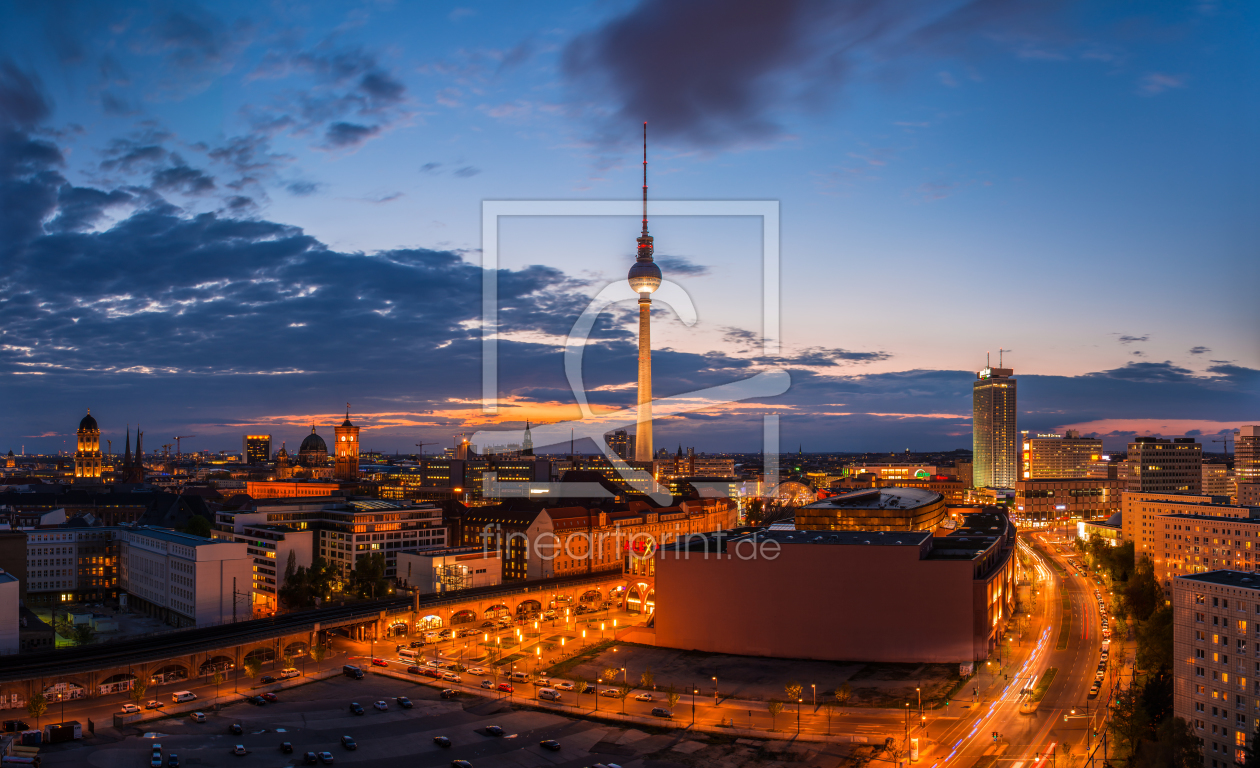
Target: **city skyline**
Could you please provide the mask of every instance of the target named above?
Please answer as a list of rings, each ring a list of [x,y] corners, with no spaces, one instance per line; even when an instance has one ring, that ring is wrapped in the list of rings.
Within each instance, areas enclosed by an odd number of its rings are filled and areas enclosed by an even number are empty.
[[[121,438],[128,423],[230,449],[249,431],[298,442],[311,424],[338,424],[336,403],[356,401],[366,449],[398,449],[483,427],[559,421],[576,416],[558,347],[589,296],[625,274],[634,220],[511,220],[501,230],[501,410],[493,419],[479,413],[480,203],[483,199],[631,199],[638,184],[637,131],[645,118],[654,126],[654,199],[776,199],[782,207],[782,354],[771,360],[759,355],[757,222],[654,221],[665,250],[656,261],[694,297],[701,321],[689,330],[661,311],[654,325],[653,383],[658,397],[707,388],[774,366],[793,374],[786,396],[655,421],[659,446],[682,442],[706,450],[757,450],[763,413],[780,415],[782,445],[821,451],[947,450],[972,444],[968,390],[985,352],[1004,348],[1021,375],[1020,428],[1099,435],[1112,450],[1137,435],[1210,437],[1260,419],[1260,313],[1245,288],[1256,283],[1253,146],[1246,141],[1253,100],[1238,99],[1256,62],[1246,40],[1255,18],[1230,6],[1151,10],[1143,17],[1076,6],[986,15],[967,3],[832,16],[804,4],[727,17],[684,56],[717,54],[754,24],[780,37],[724,74],[674,52],[701,21],[661,3],[522,11],[319,6],[282,12],[241,4],[127,15],[121,7],[72,6],[61,15],[8,8],[0,75],[5,330],[0,368],[13,407],[0,420],[6,450],[74,450],[74,426],[88,407],[102,417],[102,440]],[[607,411],[634,404],[635,318],[624,310],[600,323],[587,354],[592,403]],[[650,67],[637,72],[615,54],[642,24],[660,31],[661,67],[686,65],[690,80]],[[722,85],[727,99],[695,100],[699,88]]]

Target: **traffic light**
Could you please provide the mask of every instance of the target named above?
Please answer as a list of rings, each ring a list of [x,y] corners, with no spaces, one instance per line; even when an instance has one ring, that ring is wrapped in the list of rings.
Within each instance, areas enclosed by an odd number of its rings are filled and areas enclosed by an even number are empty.
[[[996,731],[992,732],[992,738],[995,743],[998,739],[998,733],[999,732]]]

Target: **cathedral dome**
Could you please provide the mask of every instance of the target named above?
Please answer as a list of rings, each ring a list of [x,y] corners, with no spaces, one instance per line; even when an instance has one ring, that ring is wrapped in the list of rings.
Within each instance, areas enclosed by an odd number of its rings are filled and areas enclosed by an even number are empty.
[[[299,449],[299,454],[318,452],[327,455],[327,447],[325,441],[315,431],[313,426],[312,431],[302,442]]]
[[[82,419],[78,428],[79,432],[88,431],[95,431],[99,432],[99,428],[97,422],[91,415],[89,410],[88,414]]]

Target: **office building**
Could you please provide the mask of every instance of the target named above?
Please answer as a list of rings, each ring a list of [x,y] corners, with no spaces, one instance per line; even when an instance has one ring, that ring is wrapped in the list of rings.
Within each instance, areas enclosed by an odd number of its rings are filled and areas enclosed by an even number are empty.
[[[1129,444],[1127,460],[1130,464],[1127,490],[1146,493],[1171,492],[1200,493],[1202,485],[1202,446],[1193,438],[1176,438],[1138,437]]]
[[[315,480],[289,479],[287,480],[263,481],[248,480],[246,484],[245,493],[255,500],[310,497],[319,498],[340,494],[353,494],[358,487],[358,483],[337,482],[329,480]]]
[[[81,602],[92,602],[116,598],[118,594],[118,533],[124,528],[76,526],[38,529],[14,533],[25,536],[25,570],[26,580],[23,598],[29,606]]]
[[[1236,502],[1241,505],[1254,506],[1260,505],[1260,483],[1253,482],[1249,483],[1240,483],[1237,485]]]
[[[349,418],[349,407],[346,416],[342,424],[334,428],[335,445],[334,454],[334,478],[343,481],[354,481],[359,479],[359,463],[360,449],[359,434],[360,428],[352,424]]]
[[[1102,460],[1103,450],[1101,439],[1081,438],[1076,430],[1068,430],[1065,434],[1021,432],[1021,479],[1082,478],[1089,476],[1090,463]]]
[[[16,576],[0,570],[0,655],[16,654],[21,650],[20,635],[20,621],[21,603],[19,597],[19,583]]]
[[[1254,425],[1245,425],[1234,431],[1234,445],[1235,475],[1240,483],[1260,483],[1260,426]]]
[[[1015,485],[1013,516],[1020,527],[1052,527],[1070,520],[1104,520],[1121,511],[1125,482],[1117,478],[1079,478],[1018,480]]]
[[[877,662],[968,662],[987,658],[999,641],[1015,608],[1015,526],[998,510],[966,515],[959,530],[945,537],[926,531],[814,531],[766,529],[727,536],[697,535],[682,537],[660,549],[655,558],[655,643],[662,647],[747,656]],[[755,606],[757,621],[747,621],[749,606]]]
[[[1254,675],[1252,668],[1260,654],[1252,652],[1255,638],[1251,630],[1260,611],[1260,580],[1253,574],[1228,569],[1175,577],[1171,590],[1173,617],[1173,715],[1187,722],[1200,740],[1204,768],[1232,768],[1243,763],[1245,748],[1260,727],[1256,714],[1260,709],[1260,695],[1247,683]]]
[[[242,446],[242,461],[247,464],[254,465],[263,465],[271,462],[271,435],[244,435]]]
[[[460,547],[433,547],[421,549],[400,551],[397,557],[397,582],[401,586],[413,589],[421,594],[444,593],[477,587],[498,585],[502,580],[502,561],[497,550],[476,546]]]
[[[253,563],[253,579],[251,584],[252,610],[256,613],[270,613],[279,609],[278,594],[285,584],[284,577],[291,558],[295,569],[299,567],[311,567],[314,551],[314,530],[261,522],[259,513],[219,513],[215,521],[220,524],[212,533],[212,538],[221,541],[232,541],[245,544]]]
[[[622,428],[606,435],[607,444],[614,454],[623,460],[633,460],[635,457],[635,436]]]
[[[799,530],[838,531],[935,531],[947,518],[946,503],[943,495],[926,488],[908,488],[897,486],[853,491],[836,495],[798,508],[795,514],[795,527]]]
[[[120,599],[129,607],[159,618],[176,627],[209,626],[251,618],[251,585],[253,581],[253,562],[245,544],[208,539],[171,530],[142,526],[117,530]]]
[[[102,473],[102,454],[100,448],[100,432],[97,422],[91,415],[90,408],[81,421],[76,434],[77,438],[77,445],[74,457],[74,475],[76,479],[93,479],[100,478]]]
[[[938,467],[931,465],[909,464],[858,464],[844,467],[843,474],[849,477],[855,477],[865,474],[872,474],[880,479],[896,482],[915,479],[924,480],[940,474]]]
[[[1203,463],[1201,477],[1201,493],[1205,495],[1222,496],[1236,496],[1236,489],[1233,474],[1224,463]]]
[[[973,384],[973,470],[975,487],[1013,488],[1018,475],[1016,389],[1017,381],[1013,377],[1013,369],[993,368],[987,366],[977,374],[977,380]]]

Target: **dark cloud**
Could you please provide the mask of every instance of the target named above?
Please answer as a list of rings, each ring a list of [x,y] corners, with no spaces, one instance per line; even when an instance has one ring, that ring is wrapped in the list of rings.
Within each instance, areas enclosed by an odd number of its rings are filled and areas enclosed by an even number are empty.
[[[1211,349],[1204,346],[1195,346],[1189,350],[1189,354],[1195,355],[1199,355],[1211,352]]]
[[[708,266],[695,263],[683,256],[663,256],[655,258],[666,276],[672,275],[681,276],[700,276],[710,274],[711,270]]]
[[[462,178],[468,178],[480,174],[482,169],[472,166],[464,166],[454,171],[453,175]]]
[[[592,115],[598,133],[616,142],[627,128],[647,119],[659,137],[707,147],[778,138],[782,133],[780,122],[788,111],[816,112],[856,78],[886,76],[917,56],[941,51],[960,55],[972,45],[1022,47],[1055,34],[1052,18],[1059,4],[1045,0],[1022,3],[973,0],[942,9],[938,3],[865,1],[839,4],[825,0],[781,0],[769,3],[758,0],[643,0],[624,14],[572,40],[563,53],[563,68],[575,90],[574,105]]]
[[[47,118],[51,113],[51,105],[48,99],[43,93],[39,79],[35,74],[22,71],[10,59],[0,59],[0,128],[7,127],[30,129]]]
[[[329,125],[326,132],[326,141],[329,146],[336,147],[342,147],[357,146],[378,133],[380,129],[376,126],[369,126],[340,122]]]
[[[296,196],[308,196],[314,194],[319,191],[321,185],[315,182],[303,181],[290,182],[286,187],[287,191]]]
[[[1194,374],[1191,370],[1174,365],[1171,361],[1159,362],[1131,362],[1120,368],[1088,374],[1092,376],[1136,381],[1157,382],[1186,381],[1192,378]]]
[[[152,188],[162,191],[175,191],[190,195],[199,195],[208,193],[216,189],[214,179],[200,170],[191,167],[184,163],[179,156],[172,154],[171,159],[176,165],[155,171],[152,176]]]
[[[227,52],[231,47],[231,36],[226,26],[214,16],[187,7],[183,10],[172,12],[157,20],[150,30],[154,43],[165,53],[167,64],[184,69],[201,69],[221,64]]]
[[[90,227],[98,222],[109,208],[131,202],[134,196],[120,190],[115,190],[107,193],[97,189],[73,186],[66,184],[61,187],[58,193],[57,205],[58,213],[45,227],[48,232],[67,232],[80,231]]]
[[[1138,342],[1145,342],[1149,340],[1149,335],[1136,336],[1126,335],[1120,335],[1118,338],[1119,343],[1125,345]]]
[[[422,173],[431,174],[436,173],[442,167],[442,163],[438,162],[428,162],[421,166],[420,170]]]

